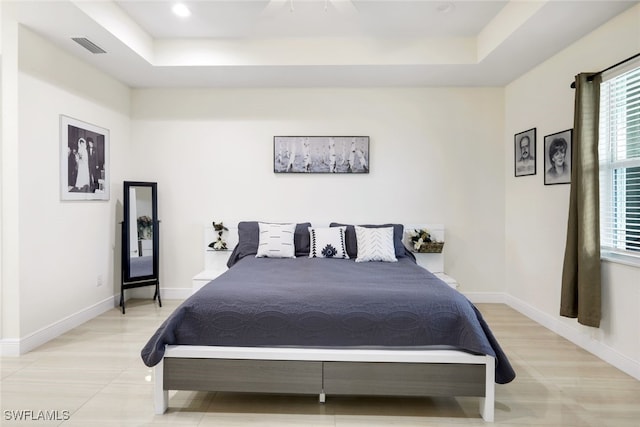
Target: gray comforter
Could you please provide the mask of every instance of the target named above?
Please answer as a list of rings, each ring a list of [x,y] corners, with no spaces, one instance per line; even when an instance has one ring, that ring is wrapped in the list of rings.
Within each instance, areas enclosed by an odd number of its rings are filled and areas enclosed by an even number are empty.
[[[268,259],[249,256],[242,259],[229,270],[191,296],[172,313],[149,340],[140,354],[146,366],[154,366],[162,359],[166,345],[345,347],[381,347],[451,346],[469,352],[494,356],[496,360],[496,383],[508,383],[516,376],[512,367],[478,310],[465,297],[419,266],[410,258],[402,258],[396,263],[374,262],[356,263],[352,260],[296,258],[292,259]]]

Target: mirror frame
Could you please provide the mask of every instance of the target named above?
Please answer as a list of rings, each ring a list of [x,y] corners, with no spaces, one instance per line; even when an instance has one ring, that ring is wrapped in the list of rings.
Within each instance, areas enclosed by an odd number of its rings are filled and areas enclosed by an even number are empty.
[[[122,248],[122,257],[123,283],[140,282],[150,282],[157,281],[159,277],[159,227],[157,203],[157,183],[153,182],[124,181],[123,187],[124,197],[122,239],[123,243]],[[152,214],[153,233],[152,236],[153,267],[151,275],[139,276],[131,277],[130,252],[129,250],[132,237],[137,240],[137,236],[130,236],[130,223],[132,220],[130,217],[130,187],[143,187],[151,189]],[[137,218],[132,219],[137,222]]]

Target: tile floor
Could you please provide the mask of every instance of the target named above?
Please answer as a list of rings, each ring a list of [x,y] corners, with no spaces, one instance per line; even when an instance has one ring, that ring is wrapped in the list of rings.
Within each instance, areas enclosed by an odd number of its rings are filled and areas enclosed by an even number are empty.
[[[170,393],[170,409],[164,416],[153,415],[152,371],[142,363],[139,353],[143,345],[167,315],[178,305],[180,301],[166,301],[161,309],[148,300],[132,300],[128,304],[125,317],[115,308],[27,354],[17,358],[1,358],[0,405],[0,425],[87,427],[136,426],[331,426],[335,427],[376,426],[487,426],[478,415],[478,398],[435,398],[327,397],[326,404],[318,404],[316,396],[293,396],[180,391]],[[640,427],[640,382],[618,370],[504,305],[496,304],[477,304],[515,367],[518,376],[511,384],[496,386],[495,424],[502,426],[583,426]],[[47,421],[38,419],[40,410],[59,420]],[[30,418],[22,421],[14,419],[21,414]]]

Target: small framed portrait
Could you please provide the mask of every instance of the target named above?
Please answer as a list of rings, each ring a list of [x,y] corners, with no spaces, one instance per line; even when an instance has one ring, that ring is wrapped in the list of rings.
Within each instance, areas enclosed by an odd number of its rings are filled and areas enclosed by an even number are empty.
[[[572,145],[572,129],[568,129],[563,131],[548,135],[544,137],[544,185],[567,184],[571,182],[571,167]]]
[[[514,135],[514,163],[515,177],[534,175],[536,174],[536,127]]]
[[[69,117],[60,115],[60,174],[61,200],[109,200],[110,181],[109,172],[109,130]]]

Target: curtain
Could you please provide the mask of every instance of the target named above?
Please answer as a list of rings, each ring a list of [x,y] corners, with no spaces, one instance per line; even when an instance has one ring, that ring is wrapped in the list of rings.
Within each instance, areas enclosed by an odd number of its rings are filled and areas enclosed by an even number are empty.
[[[578,322],[588,326],[599,327],[601,316],[601,276],[599,220],[599,185],[598,150],[600,88],[601,74],[583,73],[575,77],[575,100],[574,123],[572,143],[572,164],[570,198],[567,233],[562,279],[560,315],[566,317],[577,318]]]

